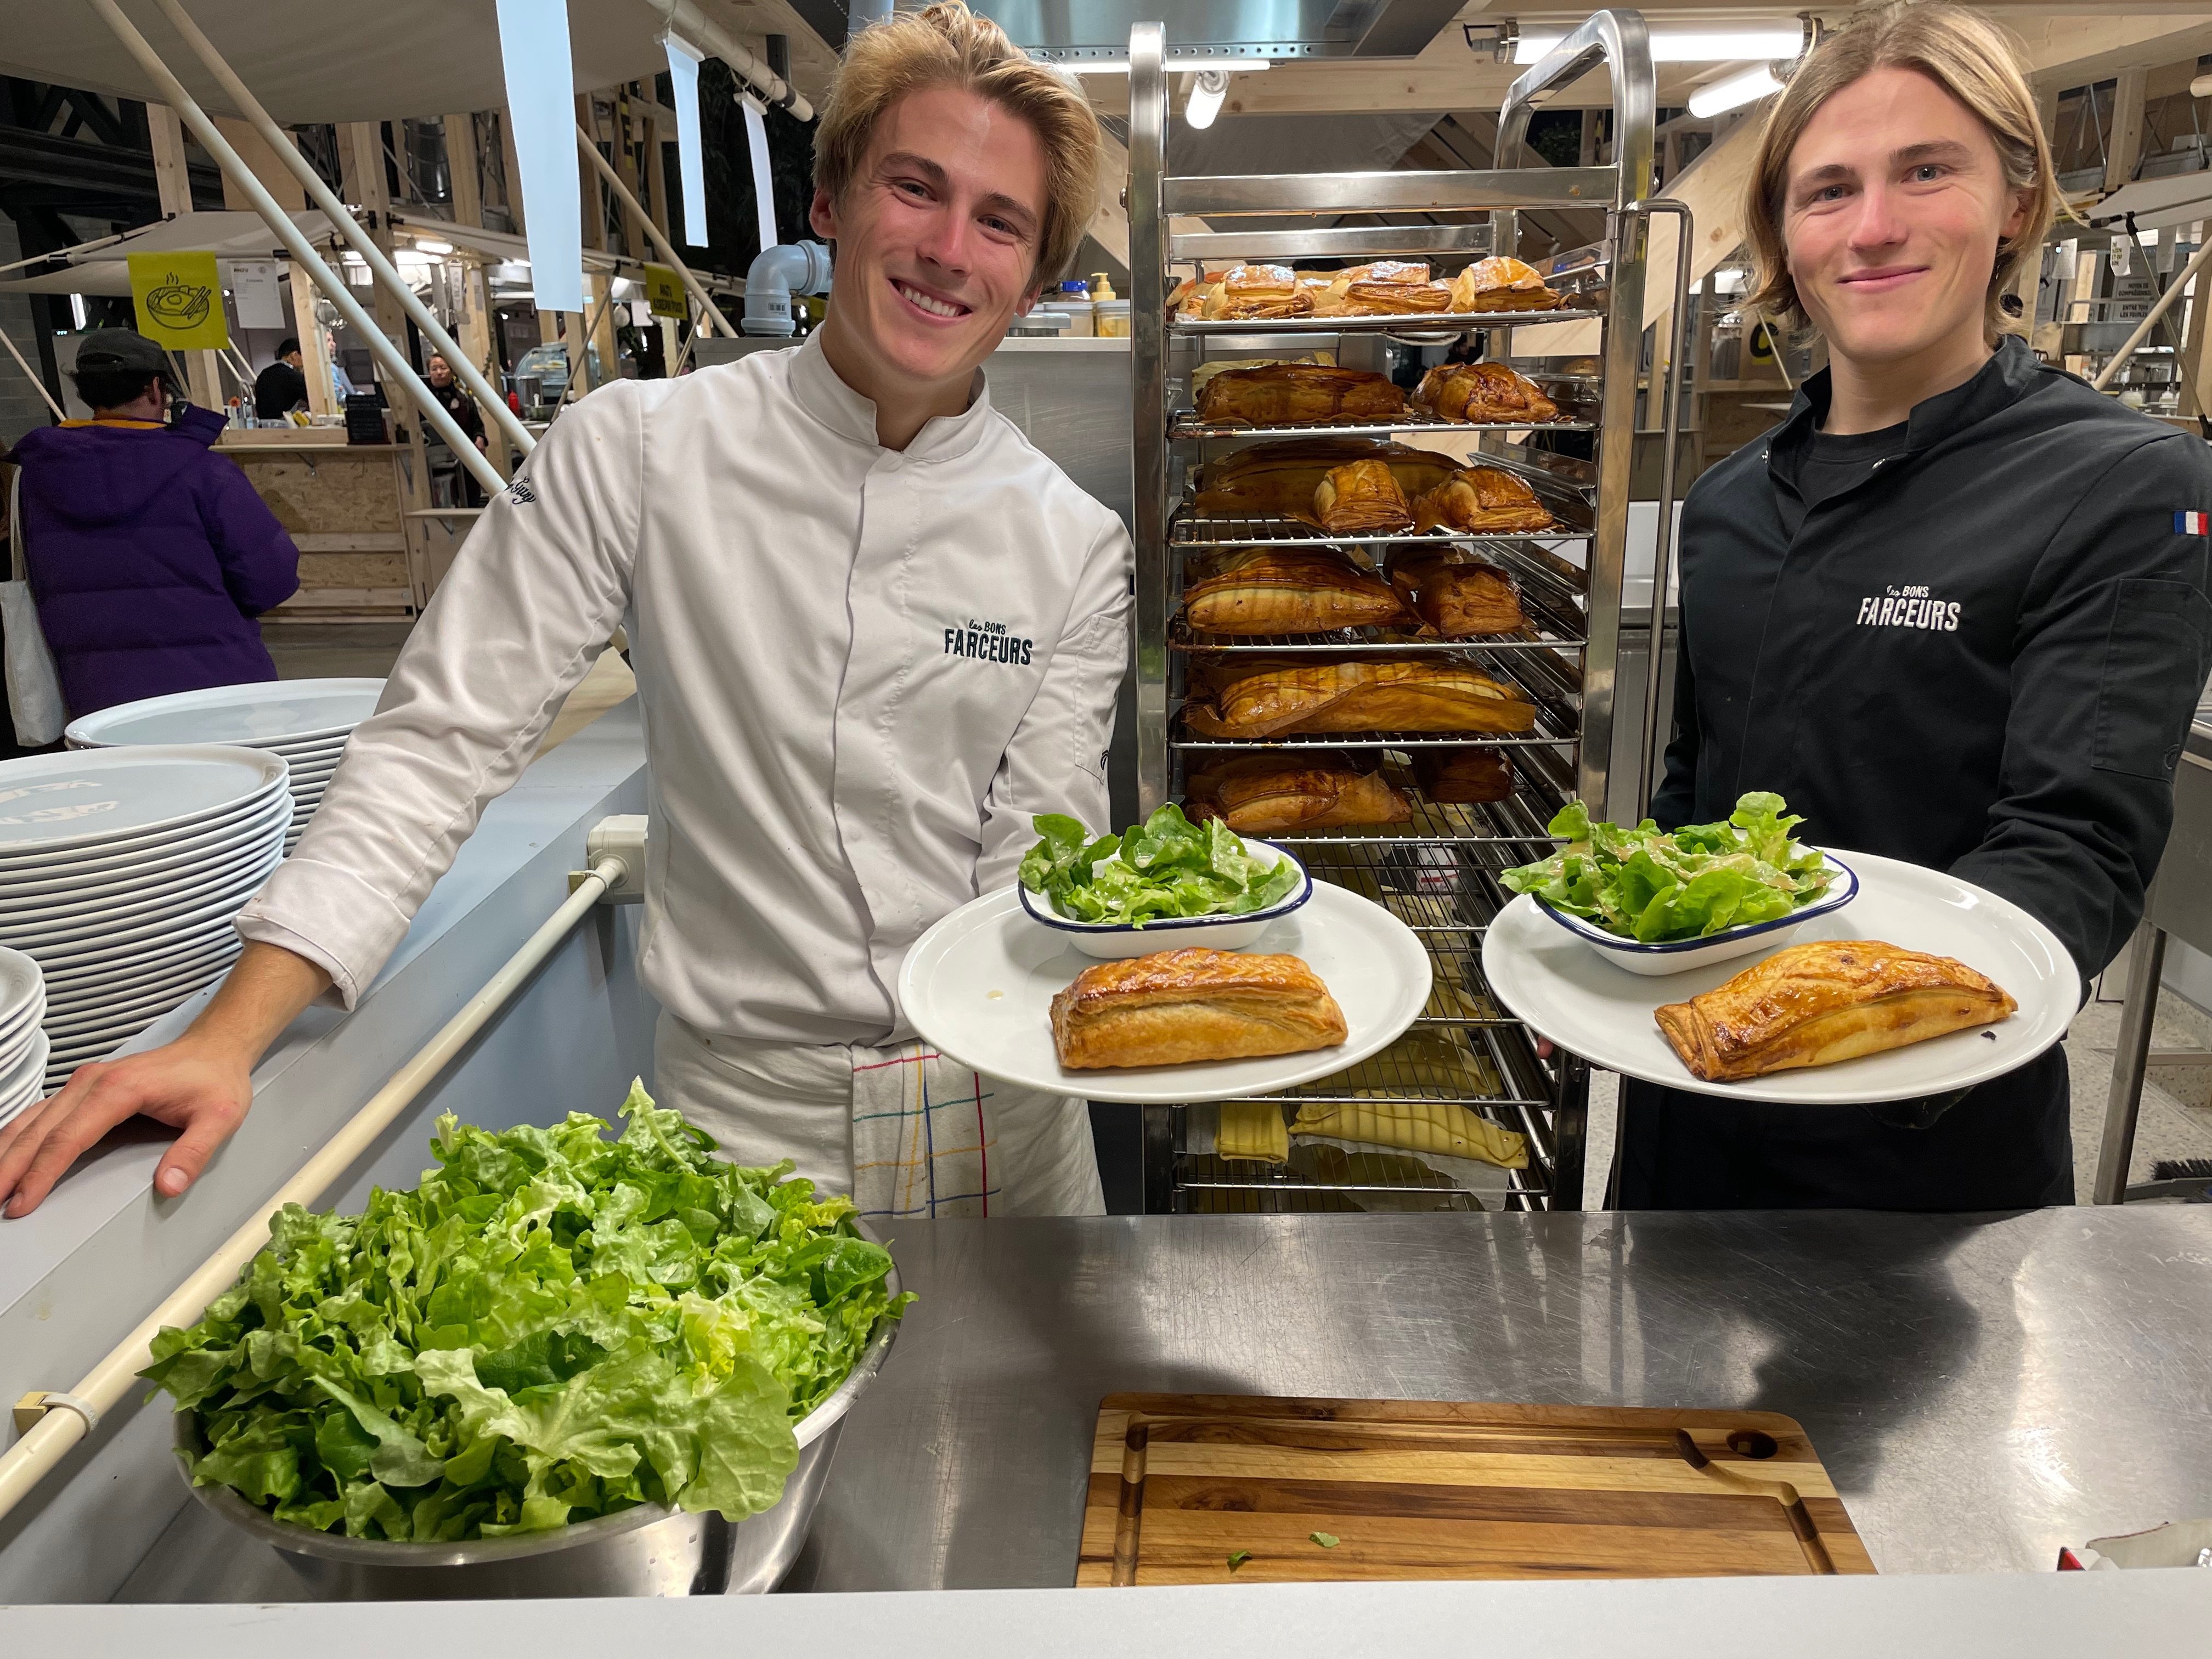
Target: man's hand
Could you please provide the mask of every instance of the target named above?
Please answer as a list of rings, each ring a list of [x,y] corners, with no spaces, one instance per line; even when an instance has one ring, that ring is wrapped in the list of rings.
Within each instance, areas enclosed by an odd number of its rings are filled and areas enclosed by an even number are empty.
[[[216,994],[185,1035],[172,1044],[121,1060],[81,1066],[60,1092],[0,1130],[0,1203],[11,1218],[33,1212],[75,1161],[110,1130],[133,1115],[143,1115],[183,1131],[156,1168],[154,1188],[165,1197],[183,1193],[243,1121],[252,1103],[251,1070],[276,1036],[331,983],[322,968],[277,946],[250,942]]]
[[[252,1102],[251,1063],[234,1049],[196,1040],[190,1034],[168,1046],[115,1061],[90,1063],[77,1068],[62,1091],[0,1131],[0,1190],[9,1218],[21,1217],[35,1209],[74,1162],[110,1130],[133,1115],[143,1115],[183,1131],[161,1160],[153,1182],[157,1192],[168,1197],[182,1193],[245,1117]]]

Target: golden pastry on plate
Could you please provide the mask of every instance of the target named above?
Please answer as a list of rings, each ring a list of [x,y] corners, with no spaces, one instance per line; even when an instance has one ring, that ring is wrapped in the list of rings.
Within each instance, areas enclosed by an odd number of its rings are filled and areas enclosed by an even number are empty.
[[[1427,371],[1414,398],[1415,404],[1444,420],[1473,423],[1548,423],[1559,418],[1559,408],[1531,381],[1500,362],[1442,364]]]
[[[1449,457],[1396,443],[1366,438],[1313,436],[1255,444],[1204,466],[1194,505],[1200,514],[1213,517],[1250,516],[1287,518],[1317,525],[1313,501],[1322,478],[1334,468],[1368,458],[1386,463],[1408,501],[1447,482],[1457,469]]]
[[[1240,549],[1191,562],[1194,579],[1183,592],[1186,624],[1200,632],[1225,635],[1310,634],[1411,621],[1397,589],[1379,576],[1355,568],[1345,556],[1327,547]]]
[[[1300,288],[1294,270],[1285,265],[1247,264],[1228,270],[1206,298],[1201,314],[1208,320],[1282,318],[1310,313],[1313,305],[1312,291]]]
[[[1561,304],[1561,295],[1548,288],[1540,274],[1525,262],[1508,257],[1492,257],[1476,261],[1463,270],[1451,285],[1451,310],[1457,314],[1502,311],[1535,311],[1554,309]]]
[[[1293,754],[1247,754],[1206,764],[1188,780],[1187,810],[1194,823],[1218,816],[1237,834],[1261,836],[1348,826],[1405,823],[1413,817],[1412,804],[1376,770],[1362,770],[1346,757],[1329,750]]]
[[[1516,474],[1495,467],[1474,467],[1456,471],[1441,483],[1417,497],[1412,504],[1416,530],[1424,533],[1438,526],[1474,533],[1534,532],[1554,527],[1553,515],[1541,505],[1529,484]]]
[[[1686,1068],[1705,1082],[1732,1082],[1880,1053],[2008,1018],[2019,1006],[2002,988],[1963,963],[1873,940],[1827,940],[1788,946],[1708,993],[1655,1010],[1656,1023]]]
[[[1535,708],[1504,685],[1477,671],[1453,663],[1365,660],[1256,671],[1184,705],[1185,720],[1200,736],[1226,738],[1258,738],[1297,733],[1462,732],[1505,733],[1526,732],[1534,725]]]
[[[1069,1070],[1184,1064],[1297,1053],[1338,1046],[1348,1035],[1341,1011],[1322,981],[1302,959],[1290,954],[1268,955],[1192,948],[1097,963],[1053,998],[1049,1013],[1060,1064]]]
[[[1385,376],[1373,372],[1316,364],[1283,363],[1255,369],[1229,371],[1213,376],[1198,396],[1197,414],[1202,421],[1240,421],[1256,426],[1292,425],[1340,419],[1388,417],[1404,412],[1406,394]]]
[[[1352,462],[1327,472],[1316,489],[1312,515],[1326,532],[1346,536],[1388,534],[1410,528],[1413,521],[1407,498],[1387,462],[1370,458]]]
[[[1507,572],[1497,564],[1466,556],[1455,548],[1393,547],[1386,574],[1421,621],[1448,639],[1510,634],[1527,624],[1516,584]]]

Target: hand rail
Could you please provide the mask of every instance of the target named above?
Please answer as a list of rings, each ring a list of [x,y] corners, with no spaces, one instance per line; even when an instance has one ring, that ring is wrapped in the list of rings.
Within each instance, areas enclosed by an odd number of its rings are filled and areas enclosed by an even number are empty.
[[[1662,212],[1675,214],[1679,219],[1674,294],[1667,374],[1653,377],[1650,392],[1665,396],[1661,489],[1655,535],[1647,669],[1637,775],[1635,816],[1639,820],[1646,811],[1662,768],[1653,756],[1663,716],[1659,707],[1664,620],[1673,552],[1673,515],[1685,358],[1688,349],[1687,310],[1694,216],[1686,204],[1670,198],[1654,198],[1631,204],[1625,211],[1649,216]]]
[[[34,1392],[17,1406],[17,1418],[39,1413],[16,1443],[0,1454],[0,1517],[6,1516],[126,1393],[149,1360],[149,1343],[162,1327],[195,1322],[210,1301],[227,1289],[268,1240],[270,1220],[285,1204],[312,1204],[343,1176],[503,1006],[604,895],[631,873],[627,860],[610,854],[598,858],[588,874],[575,878],[570,896],[466,1005],[224,1243],[69,1390]]]
[[[1614,207],[1624,208],[1653,193],[1656,148],[1656,84],[1647,25],[1640,13],[1626,9],[1595,11],[1512,84],[1502,107],[1492,161],[1500,170],[1525,166],[1528,131],[1538,96],[1572,82],[1602,62],[1610,69],[1613,100],[1613,166],[1618,174]],[[1503,212],[1493,216],[1498,230],[1493,253],[1512,254],[1516,242],[1515,216]]]

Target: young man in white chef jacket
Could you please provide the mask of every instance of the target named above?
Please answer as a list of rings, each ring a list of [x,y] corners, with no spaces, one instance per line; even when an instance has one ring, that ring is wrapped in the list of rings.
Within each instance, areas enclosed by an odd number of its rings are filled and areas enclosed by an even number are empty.
[[[568,411],[483,518],[418,625],[297,850],[240,918],[246,951],[210,1006],[178,1042],[139,1057],[83,1068],[0,1150],[0,1199],[25,1214],[94,1139],[136,1112],[182,1129],[155,1176],[159,1193],[182,1193],[250,1108],[252,1066],[295,1015],[327,991],[351,1007],[491,800],[516,780],[555,714],[617,623],[628,629],[647,732],[652,825],[640,975],[662,1006],[656,1089],[745,1164],[795,1158],[799,1172],[884,1215],[1098,1212],[1103,1207],[1085,1104],[978,1079],[912,1042],[892,989],[905,951],[934,921],[1012,877],[1040,811],[1105,824],[1113,702],[1126,662],[1132,555],[1126,531],[993,410],[978,366],[1074,255],[1094,204],[1098,130],[1082,94],[957,3],[896,16],[857,37],[822,112],[811,221],[837,262],[827,322],[803,344],[672,380],[612,383]]]

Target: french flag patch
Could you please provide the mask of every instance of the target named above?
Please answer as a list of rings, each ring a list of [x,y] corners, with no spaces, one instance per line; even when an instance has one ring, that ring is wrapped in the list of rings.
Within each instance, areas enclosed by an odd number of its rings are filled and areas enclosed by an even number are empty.
[[[2174,530],[2176,533],[2192,535],[2212,533],[2212,516],[2202,512],[2176,512],[2173,516]]]

